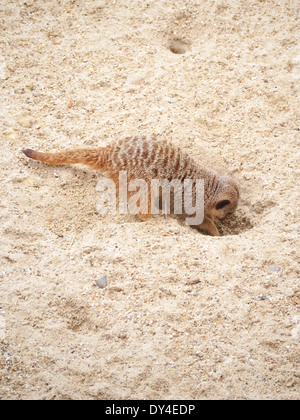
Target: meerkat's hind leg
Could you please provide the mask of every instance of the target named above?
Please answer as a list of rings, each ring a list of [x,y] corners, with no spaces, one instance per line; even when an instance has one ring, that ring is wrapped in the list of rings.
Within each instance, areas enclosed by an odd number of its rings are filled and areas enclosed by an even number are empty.
[[[139,211],[137,215],[140,220],[143,221],[147,221],[151,216],[151,201],[148,196],[148,192],[145,191],[143,192],[144,196],[145,197],[143,197],[145,201],[148,200],[147,206],[144,207],[147,207],[147,211],[146,213],[141,211]],[[145,208],[144,209],[145,211]]]
[[[199,230],[207,232],[209,235],[214,236],[221,236],[213,220],[206,216],[205,217],[203,223],[200,225],[198,227]]]
[[[138,181],[137,185],[134,185],[132,191],[129,187],[128,196],[128,209],[130,213],[135,214],[142,221],[146,221],[150,218],[151,214],[151,200],[149,196],[150,186],[150,182],[143,182],[140,186]],[[131,180],[129,177],[129,181],[135,181],[135,179]]]

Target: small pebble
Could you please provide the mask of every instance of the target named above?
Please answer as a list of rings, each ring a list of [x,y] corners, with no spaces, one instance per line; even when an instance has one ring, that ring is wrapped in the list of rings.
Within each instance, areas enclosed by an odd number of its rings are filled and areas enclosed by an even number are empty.
[[[191,278],[193,279],[189,279],[186,283],[188,285],[192,285],[199,284],[200,282],[199,278]]]
[[[29,82],[27,85],[28,89],[30,89],[32,92],[34,90],[35,86],[33,82]]]
[[[73,101],[71,97],[70,97],[67,104],[67,108],[69,108],[69,109],[73,107]]]
[[[17,131],[13,129],[9,129],[4,132],[4,133],[7,138],[11,141],[13,142],[14,141],[17,139]]]
[[[106,287],[108,283],[107,280],[107,276],[105,276],[101,277],[102,278],[96,280],[96,282],[98,286],[98,287],[102,289]]]
[[[19,117],[21,118],[17,118],[19,119],[17,120],[20,125],[25,128],[31,128],[33,124],[33,119],[30,117]]]
[[[269,266],[269,270],[273,272],[277,273],[281,271],[280,267],[276,266]]]

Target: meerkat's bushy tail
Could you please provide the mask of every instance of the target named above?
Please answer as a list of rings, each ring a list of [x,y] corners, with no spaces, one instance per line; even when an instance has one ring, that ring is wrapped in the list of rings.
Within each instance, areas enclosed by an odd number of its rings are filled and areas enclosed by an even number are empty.
[[[27,149],[22,151],[26,156],[32,159],[52,165],[60,165],[79,164],[83,164],[88,165],[94,168],[99,168],[102,166],[103,154],[104,149],[80,149],[61,152],[53,153],[45,153],[36,151],[29,149]]]

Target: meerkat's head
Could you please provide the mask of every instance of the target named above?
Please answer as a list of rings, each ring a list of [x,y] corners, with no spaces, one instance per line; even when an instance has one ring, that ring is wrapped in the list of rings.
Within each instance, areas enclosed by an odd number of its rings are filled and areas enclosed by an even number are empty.
[[[207,214],[213,219],[224,219],[228,213],[234,213],[238,205],[240,195],[238,186],[234,179],[228,176],[220,175],[217,180],[218,184],[216,189],[210,200],[209,205],[207,209]]]

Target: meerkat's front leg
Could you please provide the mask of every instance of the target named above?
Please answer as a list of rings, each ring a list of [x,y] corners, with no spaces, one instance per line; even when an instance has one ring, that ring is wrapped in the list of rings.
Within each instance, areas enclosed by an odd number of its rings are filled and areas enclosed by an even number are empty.
[[[199,229],[204,231],[211,235],[212,236],[220,236],[220,234],[213,220],[206,216],[205,216],[202,224],[198,226]]]

